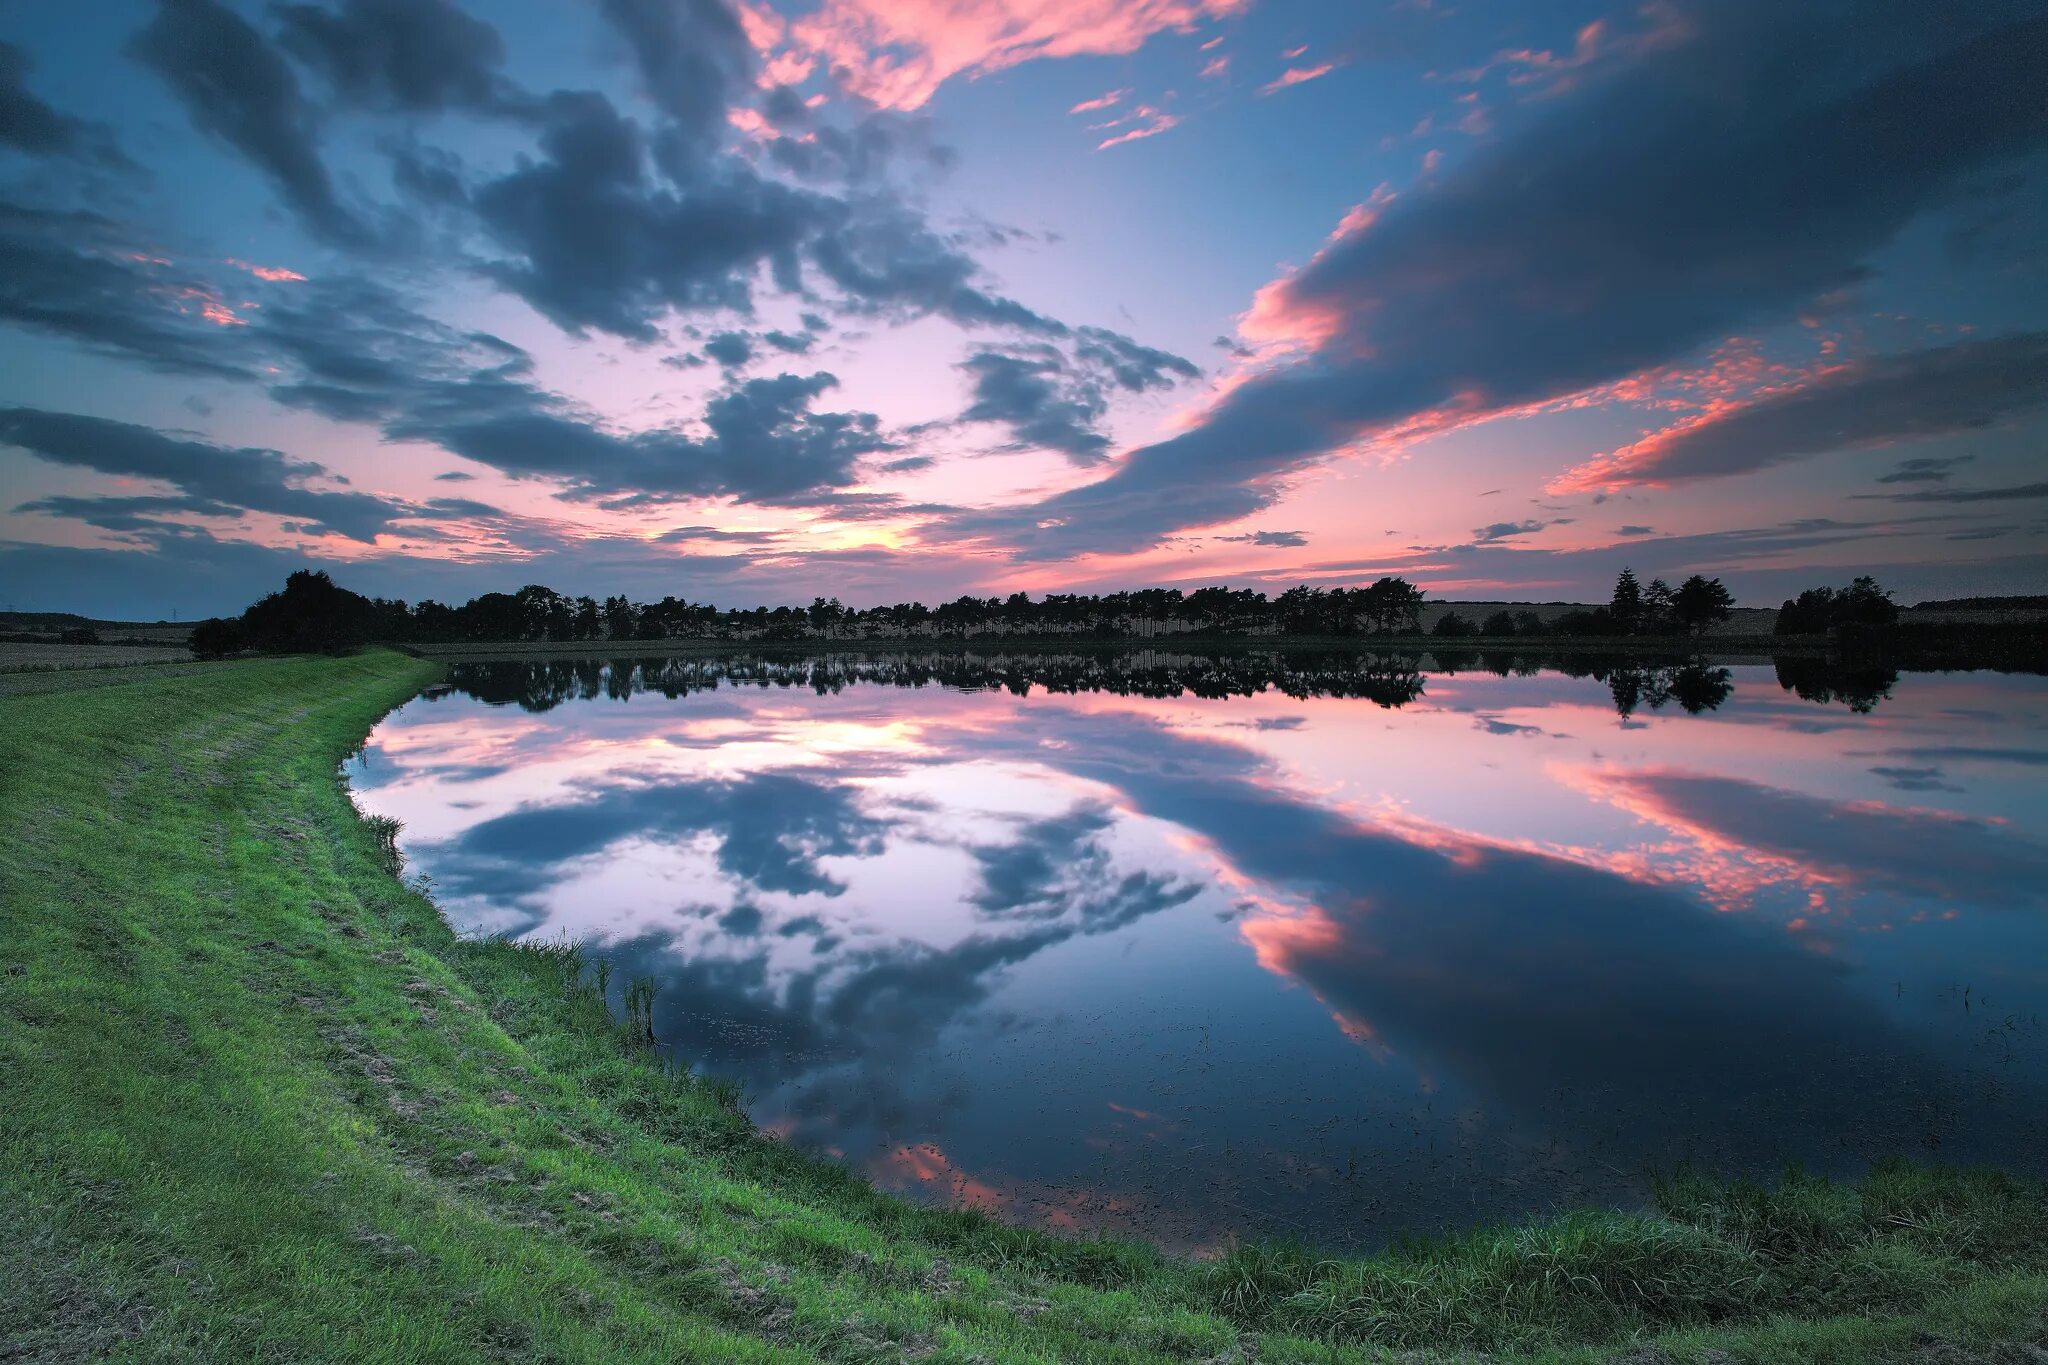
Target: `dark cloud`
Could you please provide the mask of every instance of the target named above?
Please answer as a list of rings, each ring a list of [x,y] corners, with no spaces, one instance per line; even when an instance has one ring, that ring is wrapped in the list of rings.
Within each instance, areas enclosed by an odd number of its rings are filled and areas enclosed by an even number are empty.
[[[1654,528],[1641,525],[1623,525],[1618,530],[1617,534],[1629,537],[1646,536],[1654,534]]]
[[[518,477],[545,477],[561,481],[575,497],[631,499],[631,506],[722,494],[758,501],[799,499],[854,482],[862,457],[894,448],[872,413],[813,413],[811,404],[839,381],[823,372],[807,376],[785,374],[748,380],[711,398],[703,417],[709,434],[699,438],[666,428],[620,436],[518,380],[487,377],[460,383],[428,396],[386,426],[395,437],[431,440],[453,453]]]
[[[372,234],[339,200],[318,148],[315,116],[286,60],[244,19],[214,0],[163,0],[152,20],[131,40],[130,54],[167,80],[197,127],[234,147],[269,176],[300,220],[317,236],[344,246],[368,245]]]
[[[1239,535],[1217,537],[1220,541],[1228,543],[1247,543],[1262,547],[1302,547],[1308,543],[1304,533],[1296,531],[1257,531]]]
[[[1483,544],[1496,543],[1532,534],[1545,529],[1550,523],[1532,519],[1518,522],[1498,522],[1474,530],[1474,543]]]
[[[1117,387],[1133,392],[1169,389],[1181,380],[1199,377],[1201,370],[1189,360],[1166,351],[1141,345],[1127,337],[1099,327],[1084,326],[1077,329],[1073,354],[1077,365],[1094,372]]]
[[[783,532],[764,530],[746,531],[721,528],[707,525],[695,525],[674,528],[656,537],[657,542],[669,544],[693,541],[717,541],[750,544],[770,544],[782,538]]]
[[[816,343],[816,337],[809,333],[790,333],[779,330],[771,330],[761,334],[761,340],[779,350],[789,354],[807,354]]]
[[[779,86],[763,96],[760,112],[782,135],[769,140],[765,149],[771,162],[786,173],[813,183],[831,183],[862,191],[885,189],[898,167],[945,169],[954,162],[951,150],[933,141],[931,122],[928,116],[881,109],[870,110],[850,124],[830,123],[795,90]],[[985,224],[986,230],[972,234],[979,245],[1002,246],[1028,235]]]
[[[214,507],[223,506],[299,518],[322,529],[358,540],[371,541],[404,511],[403,505],[363,493],[307,489],[299,481],[327,475],[322,465],[292,459],[274,450],[223,447],[103,418],[15,407],[0,409],[0,442],[23,449],[45,460],[110,475],[164,481],[182,489],[187,498]]]
[[[971,376],[973,401],[958,420],[1007,425],[1014,439],[1006,449],[1045,449],[1060,452],[1078,465],[1094,464],[1106,457],[1111,441],[1098,427],[1108,412],[1110,392],[1117,389],[1137,393],[1166,389],[1201,372],[1189,361],[1101,328],[1083,326],[1065,340],[986,348],[973,353],[960,366]]]
[[[1945,771],[1937,766],[1921,767],[1879,765],[1868,769],[1872,774],[1885,780],[1888,785],[1897,790],[1912,792],[1938,792],[1959,793],[1966,789],[1946,781]]]
[[[1898,503],[1933,504],[1962,504],[2032,500],[2048,497],[2048,482],[2022,485],[1971,489],[1930,489],[1901,494],[1879,495],[1853,495],[1859,500],[1880,500]]]
[[[810,246],[810,262],[845,295],[848,309],[909,317],[933,312],[966,326],[1003,327],[1046,336],[1065,337],[1072,331],[1063,323],[980,287],[980,266],[931,229],[923,219],[899,204],[867,199],[858,213],[846,212]]]
[[[990,350],[973,353],[961,366],[972,378],[973,401],[959,419],[968,422],[989,422],[1008,426],[1015,438],[1009,448],[1057,450],[1078,465],[1101,462],[1110,446],[1109,438],[1095,428],[1108,409],[1100,390],[1069,369],[1059,351],[1049,345],[1014,349],[1008,353]]]
[[[1930,8],[1903,0],[1787,6],[1745,0],[1689,12],[1689,38],[1523,107],[1523,125],[1382,206],[1374,222],[1331,243],[1308,266],[1264,295],[1252,323],[1304,341],[1307,353],[1229,391],[1193,429],[1131,454],[1110,477],[1023,508],[962,519],[961,530],[1005,540],[1036,559],[1141,547],[1181,529],[1241,517],[1273,502],[1287,477],[1352,441],[1436,410],[1474,416],[1573,393],[1679,359],[1749,323],[1787,318],[1807,300],[1858,281],[1872,255],[1975,170],[2039,148],[2048,123],[2038,92],[2048,80],[2048,20],[2008,21],[2000,3]]]
[[[123,534],[158,533],[173,529],[164,519],[167,515],[180,514],[220,518],[239,517],[245,509],[198,496],[139,496],[54,496],[25,502],[14,509],[18,513],[32,513],[77,520],[91,526]]]
[[[211,285],[204,279],[151,257],[110,220],[92,213],[51,211],[0,203],[0,320],[68,338],[94,351],[129,358],[162,372],[229,379],[252,379],[246,339],[205,323],[197,304],[215,296]]]
[[[0,315],[172,372],[253,381],[260,377],[275,400],[338,420],[375,424],[393,438],[434,441],[451,452],[517,476],[556,478],[580,494],[664,501],[677,497],[724,494],[753,499],[791,499],[820,494],[855,481],[861,458],[895,448],[872,413],[813,412],[815,399],[837,385],[830,373],[753,379],[711,398],[704,413],[705,437],[667,429],[620,435],[531,380],[527,353],[490,334],[459,331],[427,318],[369,279],[304,281],[270,288],[236,326],[208,323],[202,309],[220,297],[207,280],[144,259],[103,219],[0,208],[0,244],[20,248],[0,253]]]
[[[1831,451],[1922,439],[1990,427],[2006,417],[2048,404],[2048,332],[2016,334],[1921,351],[1870,358],[1832,369],[1815,381],[1671,429],[1572,473],[1574,485],[1676,484],[1752,471]],[[1884,481],[1899,482],[1944,478],[1954,459],[1912,463]]]
[[[355,104],[378,109],[417,111],[497,107],[509,99],[509,88],[497,72],[504,59],[504,43],[495,28],[475,18],[449,0],[344,0],[336,7],[299,3],[275,6],[282,46],[291,54],[324,77],[338,95]]]
[[[1919,483],[1936,483],[1949,481],[1955,468],[1974,459],[1970,454],[1953,457],[1925,457],[1902,460],[1896,470],[1877,479],[1878,484]]]
[[[28,89],[26,79],[31,63],[28,54],[16,44],[0,41],[0,144],[37,156],[87,154],[111,165],[128,165],[104,127],[61,113]]]
[[[714,335],[704,343],[704,353],[722,366],[730,368],[745,365],[753,356],[751,340],[747,334],[739,332],[723,332]]]
[[[723,0],[602,0],[602,11],[627,42],[649,97],[671,118],[673,135],[685,141],[685,155],[694,162],[723,128],[734,90],[744,90],[752,73],[753,51],[731,6]]]
[[[750,273],[763,261],[774,263],[785,282],[794,285],[798,247],[844,209],[838,202],[761,178],[736,161],[695,165],[687,188],[679,192],[652,179],[641,129],[595,92],[555,92],[541,106],[540,157],[476,189],[472,197],[479,220],[495,242],[515,255],[487,264],[487,273],[572,334],[595,328],[644,341],[655,337],[654,322],[668,310],[751,309]]]
[[[763,177],[742,160],[706,151],[671,125],[650,139],[600,93],[560,91],[536,104],[540,156],[464,194],[491,240],[508,255],[484,264],[487,273],[572,334],[592,328],[649,341],[665,313],[717,309],[751,312],[754,278],[764,266],[782,292],[802,293],[813,271],[836,289],[835,307],[860,314],[912,317],[934,312],[966,325],[1003,327],[1055,336],[1069,335],[1067,326],[984,289],[979,265],[930,228],[921,216],[891,196],[873,193],[844,199]],[[648,23],[655,11],[637,4],[624,7]],[[1123,361],[1142,369],[1144,356]]]

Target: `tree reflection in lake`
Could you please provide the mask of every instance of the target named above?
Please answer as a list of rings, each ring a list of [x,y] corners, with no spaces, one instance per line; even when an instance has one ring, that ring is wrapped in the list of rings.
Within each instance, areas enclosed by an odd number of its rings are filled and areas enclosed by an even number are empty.
[[[1360,698],[1392,709],[1423,697],[1428,669],[1450,676],[1479,669],[1499,677],[1532,677],[1546,670],[1607,683],[1620,716],[1673,704],[1692,715],[1718,708],[1733,691],[1730,670],[1700,658],[1660,661],[1639,656],[1438,649],[1429,655],[1406,655],[1351,651],[1104,651],[1066,654],[936,653],[831,654],[797,657],[741,654],[463,662],[450,665],[452,682],[481,700],[542,712],[570,700],[623,699],[648,691],[671,699],[725,687],[804,688],[826,695],[856,683],[1014,692],[1100,693],[1157,698],[1250,696],[1267,690],[1294,697]],[[1839,701],[1865,713],[1888,695],[1897,672],[1853,667],[1828,658],[1782,658],[1774,661],[1783,687],[1821,705]]]
[[[381,726],[352,775],[366,807],[406,821],[405,850],[465,930],[593,938],[623,979],[653,976],[657,1033],[683,1059],[741,1082],[764,1126],[910,1191],[1058,1226],[1138,1232],[1187,1246],[1254,1232],[1355,1245],[1586,1198],[1634,1198],[1646,1173],[1685,1159],[1758,1172],[1793,1157],[1829,1169],[1890,1151],[2037,1161],[2048,1113],[2038,1029],[2048,956],[2048,809],[2026,763],[2048,732],[2048,690],[2039,679],[1975,675],[1886,679],[1881,724],[1867,680],[1807,669],[1790,689],[1766,666],[1484,652],[1404,658],[1351,653],[1078,651],[1066,654],[748,656],[457,665],[455,696],[408,705]]]

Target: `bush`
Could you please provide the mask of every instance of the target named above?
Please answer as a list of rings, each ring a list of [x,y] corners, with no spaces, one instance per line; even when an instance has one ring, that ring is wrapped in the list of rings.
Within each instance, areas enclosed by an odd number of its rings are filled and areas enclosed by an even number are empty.
[[[1503,610],[1494,613],[1487,618],[1480,629],[1480,634],[1491,637],[1509,637],[1519,633],[1517,619],[1513,613]]]
[[[1626,627],[1605,607],[1597,607],[1590,610],[1574,610],[1559,616],[1552,624],[1553,631],[1559,636],[1612,636],[1626,633]]]
[[[1463,638],[1476,634],[1476,629],[1469,620],[1456,612],[1449,612],[1439,619],[1434,626],[1432,633],[1436,638]]]
[[[288,575],[284,591],[266,596],[245,611],[240,622],[246,646],[268,653],[305,653],[343,654],[356,650],[372,638],[377,609],[369,599],[335,585],[325,572],[301,570]]]
[[[1886,627],[1897,623],[1898,610],[1890,592],[1881,588],[1874,578],[1862,575],[1847,588],[1833,589],[1824,587],[1805,590],[1795,599],[1787,599],[1781,607],[1774,633],[1781,635],[1824,633],[1844,626]]]
[[[247,646],[240,623],[232,619],[214,618],[198,623],[191,632],[187,645],[196,658],[202,660],[219,660],[241,653]]]

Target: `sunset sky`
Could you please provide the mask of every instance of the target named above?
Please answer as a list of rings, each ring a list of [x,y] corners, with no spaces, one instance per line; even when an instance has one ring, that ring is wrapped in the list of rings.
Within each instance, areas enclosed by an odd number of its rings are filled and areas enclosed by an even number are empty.
[[[1353,584],[1396,572],[1443,598],[1603,598],[1615,571],[1719,574],[1748,605],[1868,571],[1911,599],[2048,588],[2048,5],[1829,0],[519,0],[0,0],[0,606],[150,618],[231,612],[307,563],[366,593],[451,600],[539,581],[563,591],[747,605],[837,596],[851,604],[1148,586]]]

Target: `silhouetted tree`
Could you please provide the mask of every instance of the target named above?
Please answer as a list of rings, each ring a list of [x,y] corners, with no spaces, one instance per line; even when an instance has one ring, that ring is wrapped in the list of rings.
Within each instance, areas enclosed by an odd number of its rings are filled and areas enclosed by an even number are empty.
[[[1642,607],[1634,629],[1641,634],[1658,634],[1670,631],[1676,618],[1675,595],[1670,586],[1661,578],[1655,578],[1642,590]]]
[[[1687,579],[1672,597],[1672,607],[1678,622],[1691,632],[1697,634],[1716,622],[1727,620],[1732,614],[1733,598],[1718,578],[1711,579],[1695,574]]]
[[[1630,568],[1624,567],[1617,579],[1608,608],[1609,614],[1618,625],[1622,633],[1630,633],[1636,629],[1643,612],[1642,590]]]
[[[1490,637],[1510,637],[1519,633],[1517,619],[1515,615],[1505,610],[1495,612],[1488,616],[1481,627],[1481,634]]]

